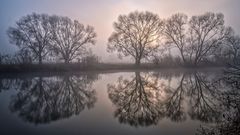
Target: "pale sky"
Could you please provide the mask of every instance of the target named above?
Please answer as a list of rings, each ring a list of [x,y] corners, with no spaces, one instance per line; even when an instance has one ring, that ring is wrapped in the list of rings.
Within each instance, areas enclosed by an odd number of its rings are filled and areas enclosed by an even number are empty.
[[[138,10],[139,11],[149,11],[158,14],[162,18],[166,18],[172,15],[172,14],[180,12],[189,15],[189,16],[202,14],[206,12],[222,12],[225,16],[225,25],[233,27],[238,35],[240,32],[240,0],[0,0],[0,53],[11,53],[16,50],[15,46],[10,44],[6,35],[6,31],[9,26],[14,26],[14,24],[20,17],[33,12],[40,13],[46,13],[50,15],[54,14],[63,16],[67,16],[71,18],[71,19],[75,19],[84,24],[88,24],[94,27],[97,34],[97,40],[96,44],[93,48],[93,52],[99,56],[101,56],[103,61],[109,62],[116,61],[117,57],[115,54],[111,54],[106,52],[106,47],[108,38],[111,34],[113,30],[113,22],[117,20],[117,17],[121,14],[127,14],[130,12]]]

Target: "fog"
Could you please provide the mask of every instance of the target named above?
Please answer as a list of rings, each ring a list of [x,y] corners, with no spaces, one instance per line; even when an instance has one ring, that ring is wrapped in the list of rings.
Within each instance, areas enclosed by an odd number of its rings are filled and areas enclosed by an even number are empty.
[[[119,60],[116,54],[112,53],[107,53],[106,51],[108,39],[113,31],[113,22],[117,20],[117,17],[121,14],[127,14],[131,12],[136,10],[141,11],[149,11],[158,14],[162,18],[166,18],[170,16],[175,13],[179,12],[187,14],[188,16],[202,14],[206,12],[220,12],[224,14],[225,18],[225,22],[226,26],[232,26],[238,35],[240,32],[240,17],[239,10],[240,0],[180,0],[182,1],[176,0],[153,0],[149,1],[145,0],[123,0],[119,1],[115,0],[107,0],[103,1],[95,0],[43,0],[39,1],[25,0],[18,1],[14,0],[2,0],[0,6],[0,15],[1,19],[0,24],[0,52],[6,54],[15,52],[16,46],[9,43],[6,31],[9,26],[14,26],[14,23],[21,17],[25,15],[29,14],[33,12],[40,13],[46,13],[52,15],[54,14],[62,16],[67,16],[71,18],[71,19],[75,19],[84,24],[88,24],[94,27],[97,34],[97,40],[96,44],[92,47],[93,53],[101,57],[101,60],[105,62],[128,62],[128,58],[122,59],[124,60]]]

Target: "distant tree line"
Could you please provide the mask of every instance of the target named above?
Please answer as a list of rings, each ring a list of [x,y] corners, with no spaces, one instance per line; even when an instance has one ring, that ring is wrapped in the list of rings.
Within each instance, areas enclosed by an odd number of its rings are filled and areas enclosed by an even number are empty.
[[[204,14],[193,16],[189,18],[187,15],[180,13],[175,14],[166,19],[162,19],[156,14],[147,11],[145,12],[134,11],[126,15],[120,15],[114,25],[114,30],[108,40],[107,51],[110,52],[117,52],[119,57],[120,58],[129,56],[133,58],[136,65],[140,65],[144,60],[158,65],[173,66],[181,65],[184,66],[197,66],[210,63],[215,64],[225,64],[227,63],[240,64],[240,38],[231,27],[225,26],[224,21],[224,15],[221,13],[214,13],[208,12]],[[89,45],[94,45],[96,41],[96,34],[92,26],[85,26],[76,20],[72,20],[67,17],[52,15],[32,13],[19,19],[14,27],[9,27],[7,31],[10,43],[14,44],[19,47],[19,51],[14,56],[6,55],[0,55],[0,63],[29,63],[36,62],[41,65],[43,61],[58,62],[64,61],[65,63],[85,61],[87,60],[98,61],[99,58],[97,57],[89,51]]]
[[[111,52],[118,51],[120,57],[125,56],[132,56],[135,60],[135,62],[138,66],[144,58],[158,64],[162,62],[166,64],[170,62],[178,62],[173,64],[177,64],[188,65],[197,66],[203,63],[211,62],[228,61],[235,63],[239,63],[240,57],[239,53],[240,49],[240,38],[234,32],[232,28],[224,25],[224,15],[221,13],[214,13],[208,12],[202,15],[192,16],[189,20],[187,15],[179,13],[173,15],[166,19],[160,19],[158,15],[150,12],[140,12],[136,11],[126,15],[120,15],[117,22],[114,23],[114,31],[109,39],[108,50]],[[178,51],[178,53],[173,55],[173,50]]]
[[[57,15],[50,16],[46,14],[38,14],[34,13],[21,18],[16,22],[16,26],[8,28],[7,33],[10,40],[10,43],[14,44],[19,47],[19,53],[18,57],[21,57],[24,63],[29,58],[28,62],[37,60],[38,64],[42,64],[47,58],[54,57],[55,59],[62,60],[66,63],[77,61],[85,54],[88,52],[87,45],[91,44],[95,44],[96,34],[92,26],[85,26],[76,20],[72,20],[67,17],[55,16]]]

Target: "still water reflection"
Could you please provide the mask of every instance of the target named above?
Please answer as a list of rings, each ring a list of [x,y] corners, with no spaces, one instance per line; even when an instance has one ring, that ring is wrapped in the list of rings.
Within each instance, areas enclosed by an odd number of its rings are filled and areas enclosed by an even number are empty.
[[[240,80],[237,74],[228,73],[207,71],[194,71],[190,72],[182,71],[158,71],[153,72],[131,72],[96,74],[83,73],[55,75],[7,75],[0,77],[0,116],[1,120],[0,125],[0,134],[172,134],[216,134],[239,133],[240,91]]]

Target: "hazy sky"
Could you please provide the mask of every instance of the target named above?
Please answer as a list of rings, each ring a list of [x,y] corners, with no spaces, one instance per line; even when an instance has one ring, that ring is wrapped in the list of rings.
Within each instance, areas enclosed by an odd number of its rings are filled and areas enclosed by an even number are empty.
[[[67,16],[71,18],[71,19],[75,19],[84,24],[88,24],[94,26],[97,33],[97,42],[93,49],[94,53],[102,57],[102,60],[107,61],[113,61],[117,58],[114,54],[110,54],[106,52],[106,48],[107,40],[113,30],[113,22],[117,20],[117,17],[121,14],[127,14],[132,11],[138,10],[139,11],[150,11],[158,14],[162,18],[168,17],[173,14],[178,12],[185,13],[190,16],[195,15],[202,14],[209,11],[212,12],[221,12],[225,15],[225,19],[226,25],[233,27],[238,34],[240,33],[240,0],[0,0],[0,52],[3,53],[14,52],[15,48],[14,45],[9,44],[8,39],[6,33],[7,28],[14,25],[15,21],[17,21],[20,17],[33,12],[40,13],[54,14],[58,15]]]

